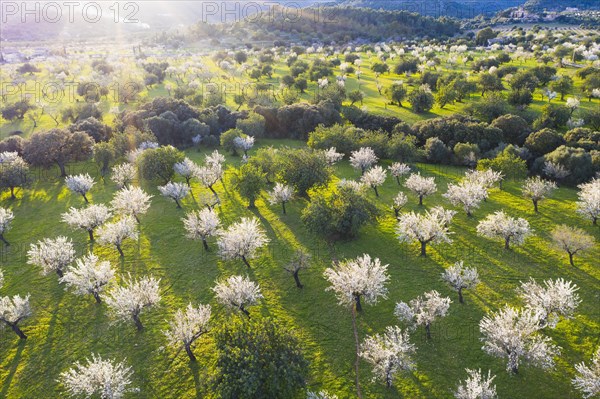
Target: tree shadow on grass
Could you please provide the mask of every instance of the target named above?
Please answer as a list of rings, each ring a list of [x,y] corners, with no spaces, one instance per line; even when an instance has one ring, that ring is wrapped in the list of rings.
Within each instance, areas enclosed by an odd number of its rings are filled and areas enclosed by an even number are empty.
[[[0,392],[0,397],[8,397],[7,394],[9,388],[10,388],[12,380],[15,374],[21,359],[22,353],[26,344],[26,340],[22,340],[20,339],[18,343],[18,347],[16,352],[10,364],[8,375],[2,383],[2,389]]]

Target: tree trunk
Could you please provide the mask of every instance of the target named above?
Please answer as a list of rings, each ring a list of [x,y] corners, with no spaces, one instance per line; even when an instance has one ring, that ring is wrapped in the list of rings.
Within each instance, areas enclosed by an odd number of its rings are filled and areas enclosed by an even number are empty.
[[[88,230],[89,238],[90,242],[94,242],[94,235],[93,230]]]
[[[90,202],[89,201],[85,193],[83,194],[82,195],[84,199],[86,204]]]
[[[419,205],[422,206],[423,204],[423,195],[419,195]]]
[[[378,190],[376,186],[373,187],[373,188],[375,192],[377,198],[378,196],[379,198]]]
[[[14,187],[10,187],[11,197],[11,199],[16,199],[16,196],[14,192]]]
[[[293,275],[297,288],[303,289],[303,286],[300,281],[299,276],[299,270],[298,270],[294,272]]]
[[[398,176],[396,176],[396,180],[398,185],[400,185],[400,177]]]
[[[94,291],[93,293],[92,291],[92,294],[94,297],[96,301],[96,303],[100,304],[102,302],[100,296],[98,292]]]
[[[243,313],[244,314],[249,318],[247,319],[250,319],[250,315],[249,311],[244,308],[244,306],[240,306],[239,308]]]
[[[466,214],[468,217],[472,217],[472,214],[470,210],[468,210],[467,209]]]
[[[286,213],[285,201],[283,202],[282,203],[283,214],[287,214]]]
[[[132,316],[132,318],[136,326],[138,331],[142,331],[143,330],[143,326],[139,318],[139,315],[136,313],[135,312]]]
[[[532,200],[534,207],[535,214],[536,213],[538,213],[538,201],[536,200]]]
[[[399,215],[399,212],[400,210],[396,208],[393,209],[395,214],[395,218],[398,219]]]
[[[197,359],[191,349],[191,344],[187,343],[185,343],[184,346],[186,352],[192,362],[196,362]]]
[[[247,267],[249,269],[251,268],[250,264],[244,255],[242,255],[241,258],[244,263]]]
[[[120,257],[124,258],[124,254],[120,245],[116,245],[116,247],[120,255]]]
[[[504,248],[507,250],[511,249],[510,248],[510,237],[506,237],[508,238],[505,238],[505,243]]]
[[[133,215],[138,224],[139,224],[141,223],[139,218],[138,217],[138,216],[139,215],[135,214]]]
[[[425,323],[426,337],[428,340],[432,338],[431,337],[430,325],[428,322],[426,325]]]
[[[592,223],[595,227],[597,224],[597,217],[593,217],[592,219]]]
[[[209,249],[206,239],[207,238],[202,238],[202,240],[203,246],[206,251],[210,250]]]
[[[10,243],[4,238],[3,234],[0,234],[0,239],[2,242],[8,246],[10,246]]]
[[[27,337],[23,332],[18,326],[17,324],[9,323],[8,323],[12,330],[18,335],[20,339],[27,339]]]
[[[574,266],[573,255],[575,254],[571,253],[573,252],[567,251],[568,252],[570,265],[574,267],[575,265]]]
[[[61,175],[61,177],[66,177],[67,175],[65,170],[65,166],[63,162],[58,162],[57,160],[57,163],[59,167]]]
[[[176,203],[178,209],[182,207],[181,206],[178,200],[179,199],[174,199]]]
[[[426,256],[426,247],[427,243],[425,242],[421,242],[421,251],[420,255],[422,256]]]
[[[460,288],[458,289],[459,303],[464,304],[464,301],[462,292],[462,288]]]
[[[361,312],[362,311],[362,307],[360,299],[360,295],[355,295],[354,298],[357,312]]]
[[[60,269],[56,269],[56,272],[59,278],[62,278],[63,277],[63,273],[62,269],[58,268]]]
[[[248,208],[251,209],[255,208],[255,200],[252,198],[253,199],[249,199],[249,204]]]

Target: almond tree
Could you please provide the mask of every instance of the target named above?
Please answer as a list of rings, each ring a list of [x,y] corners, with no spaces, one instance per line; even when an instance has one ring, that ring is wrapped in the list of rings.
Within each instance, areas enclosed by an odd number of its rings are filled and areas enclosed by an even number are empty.
[[[244,154],[247,158],[248,154],[247,153],[254,145],[255,140],[253,136],[248,136],[242,137],[238,137],[234,138],[233,142],[235,146],[236,147],[244,152]]]
[[[396,229],[397,236],[400,242],[407,242],[418,241],[421,246],[421,256],[426,256],[426,245],[430,243],[453,242],[449,237],[450,233],[445,223],[438,217],[427,212],[424,214],[418,214],[411,212],[400,215],[398,219],[398,225]]]
[[[0,240],[9,247],[10,243],[5,239],[4,234],[10,230],[12,221],[14,220],[14,215],[12,210],[6,208],[0,207]]]
[[[344,155],[343,153],[338,153],[336,149],[336,147],[330,147],[328,150],[324,151],[324,154],[327,162],[330,166],[333,165],[342,159]]]
[[[411,300],[408,304],[404,302],[397,303],[395,309],[395,315],[402,321],[407,322],[410,328],[414,330],[417,326],[422,325],[425,327],[427,339],[431,339],[430,325],[437,317],[446,317],[451,301],[449,297],[441,297],[437,291],[434,290],[424,293],[424,295]]]
[[[166,185],[162,186],[158,186],[158,189],[164,197],[170,198],[174,200],[177,206],[177,208],[181,208],[180,201],[188,195],[191,189],[186,185],[182,183],[176,182],[174,183],[169,181]]]
[[[377,303],[380,297],[386,298],[387,292],[385,285],[389,279],[387,272],[388,265],[382,265],[378,258],[372,259],[367,253],[354,259],[346,260],[337,264],[334,263],[335,268],[329,268],[324,271],[324,275],[331,285],[325,291],[334,291],[341,306],[350,306],[355,305],[356,312],[362,311],[361,298],[368,304],[373,304]]]
[[[239,310],[249,318],[251,317],[247,308],[257,304],[259,300],[263,298],[259,285],[253,282],[249,278],[237,275],[236,275],[230,277],[223,281],[217,282],[213,290],[215,293],[217,301],[232,310]]]
[[[553,357],[560,353],[560,348],[553,344],[550,338],[540,334],[540,323],[536,312],[531,309],[518,310],[510,306],[506,306],[497,312],[493,312],[484,317],[480,322],[480,331],[485,336],[480,339],[484,342],[483,350],[493,356],[507,359],[507,371],[517,374],[521,360],[529,362],[533,365],[545,368],[550,368],[554,366]]]
[[[88,232],[90,241],[94,242],[94,230],[105,223],[112,215],[108,207],[101,204],[92,204],[85,208],[78,209],[71,207],[68,212],[62,213],[62,220],[70,226],[74,228],[79,228]]]
[[[454,393],[455,399],[497,399],[496,386],[492,385],[495,378],[496,377],[491,375],[491,371],[488,370],[487,378],[481,374],[481,369],[477,370],[466,369],[469,376],[464,382],[459,385],[458,389]]]
[[[482,185],[474,183],[464,182],[457,184],[449,184],[447,192],[442,196],[449,200],[452,205],[457,206],[462,206],[468,217],[472,216],[472,210],[478,208],[480,204],[488,195],[487,189]]]
[[[572,381],[574,387],[582,393],[584,398],[591,398],[600,395],[600,346],[596,351],[591,360],[591,365],[589,366],[582,362],[574,366],[578,373]]]
[[[22,339],[26,339],[27,337],[23,332],[18,325],[21,321],[31,315],[31,310],[29,302],[29,295],[23,297],[16,295],[11,298],[7,296],[5,297],[0,297],[0,321],[9,327]]]
[[[593,225],[597,225],[597,221],[600,214],[600,178],[596,178],[591,181],[577,186],[580,190],[578,193],[579,200],[577,203],[577,212],[584,216],[586,218],[592,221]]]
[[[223,174],[223,169],[221,163],[211,163],[207,165],[209,166],[204,166],[197,169],[196,174],[196,178],[200,181],[202,185],[210,189],[213,194],[218,201],[219,197],[217,193],[214,189],[214,185],[222,178]]]
[[[351,152],[350,160],[350,164],[356,169],[360,170],[363,175],[371,166],[377,162],[378,158],[373,150],[369,147],[361,147],[359,150]]]
[[[465,177],[464,181],[469,183],[481,185],[487,190],[493,187],[496,183],[500,183],[500,188],[504,177],[502,173],[491,169],[486,169],[484,170],[469,170],[465,173]]]
[[[409,173],[411,169],[409,165],[402,163],[396,162],[391,165],[387,168],[389,169],[391,174],[396,180],[398,185],[400,185],[400,178]]]
[[[184,178],[188,187],[191,187],[191,179],[197,176],[197,171],[200,167],[194,162],[187,157],[181,162],[175,163],[173,166],[175,172]]]
[[[113,167],[112,170],[111,178],[116,184],[119,189],[122,189],[132,183],[136,176],[137,170],[134,164],[130,163],[123,163]]]
[[[131,368],[126,366],[123,362],[116,362],[113,360],[105,360],[99,355],[92,354],[92,359],[86,359],[87,364],[83,365],[78,362],[75,363],[73,368],[60,374],[60,381],[65,387],[68,395],[73,398],[86,397],[99,397],[103,399],[118,399],[123,398],[126,393],[132,391],[128,387],[131,383],[130,379],[132,374]]]
[[[419,197],[419,205],[423,205],[423,198],[432,194],[436,192],[437,188],[434,177],[423,177],[419,174],[414,174],[414,173],[409,176],[405,182],[405,186]]]
[[[199,211],[193,211],[187,214],[183,221],[185,230],[186,230],[188,238],[195,240],[201,239],[205,250],[209,250],[207,239],[208,237],[217,235],[220,225],[220,221],[216,212],[210,208],[205,208]]]
[[[130,276],[123,278],[123,285],[115,288],[106,295],[105,301],[114,317],[118,320],[123,321],[131,318],[134,322],[138,331],[143,331],[143,326],[139,317],[143,310],[147,308],[156,306],[160,302],[159,284],[160,280],[151,276],[145,277],[135,280]]]
[[[216,165],[220,166],[224,163],[226,159],[224,155],[220,154],[218,150],[214,150],[212,153],[205,156],[205,162],[207,166],[216,166]]]
[[[297,288],[303,288],[299,278],[299,271],[307,269],[310,267],[310,255],[302,250],[297,250],[292,260],[283,268],[292,275],[295,281]]]
[[[380,166],[375,166],[364,172],[361,178],[361,182],[369,186],[374,189],[376,196],[379,197],[377,187],[382,185],[385,181],[386,177],[386,171]]]
[[[84,199],[87,204],[89,201],[86,195],[95,183],[93,178],[86,173],[85,175],[83,174],[71,176],[68,176],[65,178],[65,182],[69,190],[73,192],[81,195]]]
[[[171,346],[177,347],[183,344],[183,346],[191,361],[196,361],[196,358],[191,348],[192,344],[200,337],[208,332],[208,326],[211,315],[211,309],[210,305],[200,305],[196,307],[189,303],[185,310],[178,309],[174,317],[169,323],[169,329],[164,332]]]
[[[240,258],[249,269],[251,267],[248,259],[252,259],[255,255],[257,250],[269,242],[269,240],[264,232],[259,226],[259,222],[257,218],[243,218],[238,222],[233,224],[226,229],[218,232],[219,237],[217,243],[219,249],[219,253],[222,258],[227,260]]]
[[[152,196],[147,194],[145,191],[138,187],[129,186],[123,188],[116,192],[112,201],[110,202],[112,207],[117,214],[125,216],[133,216],[138,223],[140,223],[139,216],[145,214],[149,209]]]
[[[73,261],[75,257],[75,250],[71,240],[64,236],[60,236],[55,239],[46,238],[36,244],[31,244],[28,254],[28,263],[42,268],[42,274],[46,275],[52,272],[56,272],[59,278],[62,278],[65,270]]]
[[[521,297],[525,301],[526,308],[536,312],[541,328],[549,327],[554,329],[562,317],[569,319],[573,317],[576,308],[581,303],[579,296],[576,292],[579,288],[574,284],[561,278],[554,280],[544,280],[544,287],[536,283],[534,279],[530,278],[529,282],[522,283],[518,291]]]
[[[269,193],[269,202],[274,205],[275,204],[280,203],[282,204],[283,214],[286,214],[286,210],[285,205],[288,202],[293,198],[294,192],[293,188],[291,186],[282,184],[280,183],[276,183],[271,193]]]
[[[415,346],[409,342],[409,336],[408,331],[403,331],[397,326],[387,326],[384,335],[377,334],[367,337],[362,344],[361,349],[360,356],[373,365],[373,372],[376,378],[385,381],[387,387],[391,388],[396,374],[402,371],[410,370],[414,367],[414,362],[411,357],[415,350]]]
[[[458,261],[452,266],[446,269],[442,274],[442,279],[448,283],[454,290],[458,292],[459,300],[461,304],[465,302],[464,301],[462,293],[463,289],[470,289],[479,284],[479,276],[476,268],[472,268],[464,267],[463,261]]]
[[[138,238],[138,234],[135,220],[130,216],[126,216],[115,222],[106,224],[100,227],[98,233],[98,242],[103,245],[107,245],[110,244],[115,246],[121,257],[125,257],[122,248],[122,244],[125,239],[129,238],[134,240]]]
[[[553,244],[556,248],[567,252],[571,266],[574,266],[573,256],[579,252],[582,252],[594,246],[595,242],[594,238],[581,229],[564,225],[560,225],[552,229],[551,236]]]
[[[115,280],[115,274],[111,267],[110,262],[106,261],[100,261],[96,255],[89,253],[88,255],[76,260],[76,266],[69,268],[60,281],[66,283],[67,287],[74,287],[76,295],[84,295],[89,294],[93,295],[97,303],[101,303],[101,299],[100,294],[102,294],[105,288]]]
[[[394,212],[396,220],[398,218],[401,210],[406,204],[408,202],[408,198],[407,197],[403,192],[399,192],[394,198],[392,207],[391,207]]]
[[[548,196],[550,192],[557,188],[556,184],[553,182],[541,179],[542,178],[535,176],[537,177],[528,178],[525,182],[522,188],[524,198],[530,198],[534,206],[534,211],[538,214],[538,202],[542,200]]]
[[[493,214],[488,215],[484,220],[480,221],[477,227],[477,233],[485,237],[492,238],[502,238],[504,241],[504,248],[508,250],[511,242],[514,244],[521,244],[524,242],[525,238],[532,234],[529,224],[524,218],[513,218],[507,215],[502,211],[498,211]]]
[[[434,217],[438,219],[445,227],[449,227],[453,219],[457,212],[453,210],[443,208],[442,206],[436,206],[431,208],[429,212]]]

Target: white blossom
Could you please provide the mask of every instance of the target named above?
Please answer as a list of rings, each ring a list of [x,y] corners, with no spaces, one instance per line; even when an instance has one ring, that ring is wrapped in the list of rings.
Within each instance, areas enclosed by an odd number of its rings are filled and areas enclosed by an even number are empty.
[[[442,196],[449,200],[452,205],[457,206],[462,206],[468,216],[472,216],[472,211],[480,206],[480,204],[488,195],[486,188],[482,185],[469,182],[462,182],[458,184],[449,184],[447,192]]]
[[[575,367],[577,374],[572,381],[574,387],[582,393],[584,398],[590,398],[600,394],[600,346],[596,351],[591,360],[591,365],[589,366],[582,362],[575,365]]]
[[[92,204],[85,208],[78,209],[71,207],[68,212],[62,213],[62,220],[70,226],[74,228],[82,229],[88,232],[90,241],[94,241],[94,237],[93,233],[96,228],[102,225],[111,217],[111,213],[108,207],[102,204]]]
[[[55,271],[60,278],[65,270],[73,261],[75,257],[75,250],[71,240],[64,236],[60,236],[55,239],[46,238],[36,244],[31,244],[28,254],[28,263],[42,268],[42,273],[45,275]]]
[[[359,150],[351,152],[350,160],[350,164],[356,169],[361,170],[362,175],[370,167],[377,162],[378,158],[373,150],[369,147],[361,147]]]
[[[310,391],[307,392],[307,398],[305,399],[339,399],[337,395],[331,394],[325,391],[319,391],[318,393]]]
[[[113,360],[105,360],[99,355],[92,354],[92,359],[87,359],[87,364],[83,365],[78,362],[75,363],[74,367],[65,372],[61,373],[60,380],[65,387],[69,396],[76,398],[84,396],[89,398],[97,395],[102,399],[118,399],[123,397],[128,392],[132,390],[128,387],[131,383],[130,379],[132,374],[131,368],[126,366],[123,362],[116,362]]]
[[[495,171],[491,169],[487,169],[485,170],[470,170],[466,172],[464,181],[473,184],[477,184],[482,186],[487,189],[491,188],[497,183],[502,181],[504,176],[501,172]]]
[[[102,245],[114,245],[118,251],[121,257],[125,257],[122,248],[122,244],[124,240],[128,238],[136,240],[138,237],[135,220],[130,216],[125,216],[117,221],[112,223],[108,223],[102,226],[98,230],[98,242]]]
[[[388,169],[389,169],[392,176],[396,178],[398,184],[400,184],[400,178],[409,173],[411,169],[409,165],[402,163],[396,162],[389,166],[388,165]]]
[[[537,313],[540,321],[540,328],[548,327],[555,328],[561,317],[568,318],[572,318],[575,311],[580,302],[579,296],[576,292],[579,288],[574,284],[561,278],[554,280],[544,280],[544,287],[536,283],[534,279],[530,278],[529,282],[521,283],[519,290],[520,294],[525,303],[527,308]]]
[[[571,97],[566,99],[566,107],[570,109],[572,114],[572,112],[573,112],[580,107],[580,100],[577,98]]]
[[[142,330],[143,326],[139,318],[142,311],[147,308],[156,306],[160,300],[159,284],[160,280],[150,276],[146,276],[136,280],[132,279],[130,275],[123,279],[123,285],[117,287],[110,291],[105,297],[105,301],[110,310],[111,314],[119,321],[123,321],[131,318],[134,322],[138,330]]]
[[[119,189],[121,189],[129,185],[135,179],[137,171],[135,165],[131,163],[123,163],[112,167],[112,173],[111,178],[116,184]]]
[[[204,186],[210,189],[213,194],[218,201],[219,197],[213,187],[223,175],[223,169],[221,163],[211,163],[206,166],[201,167],[196,170],[196,177],[200,182]]]
[[[280,183],[276,183],[273,189],[269,194],[269,202],[274,205],[280,203],[282,204],[283,213],[286,214],[286,210],[285,205],[288,202],[293,198],[294,192],[293,188],[291,186]]]
[[[405,186],[419,197],[419,205],[423,205],[423,198],[432,194],[436,192],[437,188],[434,177],[423,177],[419,174],[411,174],[405,182]]]
[[[361,298],[368,304],[373,304],[377,303],[380,297],[386,298],[387,292],[385,285],[389,278],[387,271],[388,264],[382,265],[378,258],[372,259],[367,253],[354,259],[347,260],[338,264],[333,268],[329,268],[324,271],[324,275],[331,285],[325,290],[331,290],[335,292],[340,305],[347,306],[356,305],[356,311],[362,311]]]
[[[217,282],[216,286],[212,289],[215,293],[217,301],[232,310],[239,310],[249,317],[248,307],[257,304],[259,300],[263,298],[259,285],[251,281],[249,278],[237,275],[233,275],[223,281]]]
[[[243,137],[236,137],[233,142],[236,147],[244,152],[245,155],[247,155],[247,151],[251,149],[254,145],[255,140],[253,136],[247,136]]]
[[[450,297],[441,297],[437,291],[433,290],[423,294],[423,295],[411,300],[408,304],[404,302],[397,303],[395,309],[395,315],[402,321],[406,322],[411,329],[415,329],[418,325],[423,325],[426,330],[427,339],[431,339],[430,327],[432,322],[437,318],[446,316],[451,302]]]
[[[374,166],[365,172],[361,177],[361,182],[372,187],[377,197],[380,196],[378,192],[377,187],[382,185],[385,181],[386,177],[386,171],[380,166]]]
[[[69,268],[60,281],[66,283],[67,287],[74,287],[76,295],[81,295],[92,294],[98,303],[101,303],[100,295],[104,290],[107,285],[114,281],[115,274],[111,267],[110,262],[106,261],[100,261],[96,255],[89,253],[88,255],[76,260],[76,266]]]
[[[31,315],[31,310],[29,300],[30,295],[23,297],[16,295],[11,298],[7,296],[5,297],[0,297],[0,318],[1,326],[4,324],[11,328],[21,339],[26,339],[27,337],[21,330],[17,324]]]
[[[12,221],[14,220],[14,215],[11,209],[0,207],[0,240],[4,242],[5,244],[9,245],[8,241],[5,239],[4,234],[10,230]]]
[[[127,186],[116,192],[112,201],[110,202],[112,207],[117,214],[127,216],[133,216],[138,223],[140,222],[139,215],[145,214],[149,209],[152,196],[147,194],[145,191],[138,187]]]
[[[184,227],[187,233],[187,237],[194,240],[202,240],[204,248],[208,250],[207,238],[216,235],[220,226],[220,221],[216,212],[213,209],[205,208],[199,211],[193,211],[187,214],[185,219],[183,219]]]
[[[461,384],[460,384],[457,390],[454,394],[456,399],[497,399],[496,386],[492,383],[496,376],[492,376],[489,370],[487,376],[481,374],[481,369],[477,370],[465,369],[470,376]]]
[[[399,192],[394,198],[392,208],[395,214],[395,217],[398,218],[401,209],[405,206],[408,201],[407,197],[403,192]]]
[[[170,344],[176,347],[182,344],[191,361],[195,361],[196,359],[191,349],[191,345],[201,336],[208,332],[208,326],[211,315],[211,305],[201,305],[196,307],[189,303],[185,310],[178,309],[173,318],[169,323],[169,329],[164,332]]]
[[[205,162],[207,166],[220,165],[222,165],[225,161],[225,156],[221,154],[220,154],[218,150],[214,150],[211,154],[205,156]]]
[[[543,171],[546,176],[552,179],[560,180],[570,175],[570,171],[567,170],[563,165],[551,162],[552,161],[546,161],[544,164]]]
[[[174,200],[177,206],[177,208],[181,208],[180,201],[188,195],[190,191],[190,187],[185,184],[177,182],[174,183],[169,181],[166,185],[162,186],[158,186],[158,189],[164,197],[170,198]]]
[[[480,331],[485,336],[480,339],[484,342],[483,350],[493,356],[507,359],[507,371],[517,373],[521,359],[528,361],[532,364],[544,368],[550,368],[554,366],[553,357],[559,354],[560,348],[553,344],[550,338],[546,337],[539,333],[540,327],[539,317],[536,312],[530,309],[518,310],[508,305],[496,312],[485,316],[480,322]]]
[[[560,225],[551,230],[551,236],[554,246],[559,249],[567,252],[571,266],[575,266],[573,259],[574,255],[593,247],[595,243],[594,238],[581,229],[564,225]]]
[[[511,241],[514,244],[522,244],[526,238],[533,233],[526,219],[520,218],[513,218],[507,215],[502,211],[498,211],[493,214],[488,215],[484,220],[480,221],[477,227],[477,233],[485,237],[492,238],[503,238],[505,245],[505,249],[509,249]]]
[[[579,201],[577,201],[577,212],[584,216],[586,218],[592,220],[593,225],[597,224],[598,217],[600,216],[600,178],[595,178],[590,182],[578,185],[579,190],[578,195]]]
[[[178,162],[173,165],[174,171],[185,179],[188,186],[190,186],[190,182],[192,178],[194,178],[197,174],[197,170],[199,166],[188,158],[186,157],[182,162]]]
[[[533,177],[526,180],[522,188],[523,196],[532,200],[534,207],[535,212],[538,212],[538,202],[546,197],[552,191],[557,187],[555,183],[550,181],[544,180],[538,177]]]
[[[343,158],[344,154],[340,153],[338,153],[335,147],[331,147],[326,151],[324,152],[326,160],[329,165],[333,165],[339,161]]]
[[[89,202],[86,195],[95,183],[93,178],[86,173],[85,175],[83,174],[71,176],[67,176],[65,179],[65,182],[69,190],[73,192],[81,195],[84,199],[86,203]]]
[[[411,212],[400,215],[398,219],[398,224],[396,231],[398,239],[402,242],[420,241],[421,247],[421,255],[426,256],[426,245],[430,243],[453,242],[449,237],[449,233],[447,225],[438,217],[427,212],[424,214],[418,214]]]
[[[235,223],[225,230],[218,231],[219,237],[217,243],[219,249],[219,253],[222,258],[227,260],[240,258],[249,269],[250,266],[248,259],[252,259],[255,255],[257,250],[269,242],[269,240],[264,232],[260,227],[259,222],[257,218],[242,218],[240,222]]]
[[[376,379],[384,381],[389,389],[393,384],[393,379],[397,373],[406,370],[410,370],[414,367],[414,362],[411,357],[415,350],[415,346],[409,342],[409,336],[408,331],[402,331],[400,327],[396,326],[387,326],[383,335],[377,334],[372,336],[368,336],[361,345],[360,356],[373,365],[373,373]]]
[[[454,290],[458,292],[460,304],[464,302],[462,293],[463,289],[470,289],[479,284],[479,276],[476,268],[472,268],[464,267],[463,260],[457,262],[452,266],[446,269],[442,274],[442,279],[448,283]]]
[[[344,179],[339,180],[336,185],[338,189],[342,189],[346,188],[358,193],[363,191],[366,187],[364,183],[362,182],[357,181],[343,178]]]

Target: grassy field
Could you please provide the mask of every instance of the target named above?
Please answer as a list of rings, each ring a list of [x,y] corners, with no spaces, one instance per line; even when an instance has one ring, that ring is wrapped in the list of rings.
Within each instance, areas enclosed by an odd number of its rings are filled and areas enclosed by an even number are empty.
[[[110,261],[120,275],[131,273],[134,277],[150,274],[161,278],[162,299],[160,308],[141,316],[146,329],[138,334],[132,324],[112,325],[105,305],[96,305],[92,297],[79,297],[63,289],[55,275],[41,276],[37,268],[26,263],[26,252],[31,242],[63,234],[72,237],[80,255],[91,249],[85,232],[71,230],[59,219],[70,206],[83,207],[83,199],[69,192],[55,170],[40,172],[35,184],[13,201],[3,192],[0,206],[12,208],[15,214],[14,228],[5,236],[13,245],[3,250],[1,259],[6,281],[1,295],[30,294],[34,315],[22,324],[29,339],[21,341],[9,330],[0,334],[0,397],[19,399],[62,397],[63,392],[57,380],[60,373],[92,353],[124,360],[134,369],[133,385],[140,390],[127,396],[133,398],[200,398],[209,396],[207,381],[213,369],[211,362],[212,337],[201,338],[196,346],[197,364],[190,364],[184,352],[167,347],[163,331],[174,311],[190,302],[213,304],[213,324],[226,323],[232,316],[214,301],[212,289],[217,278],[237,274],[248,275],[261,286],[265,300],[250,312],[277,318],[298,333],[310,363],[309,389],[326,389],[342,398],[354,397],[354,345],[350,312],[338,305],[322,274],[333,256],[343,259],[367,253],[389,264],[389,298],[374,306],[365,306],[358,319],[360,339],[398,323],[392,312],[396,302],[409,300],[433,288],[453,299],[448,317],[432,325],[433,340],[426,342],[423,329],[411,335],[417,347],[415,371],[398,377],[391,391],[373,380],[367,363],[360,363],[364,398],[450,398],[459,381],[465,378],[464,368],[492,369],[500,398],[579,398],[570,383],[576,362],[588,361],[600,341],[600,272],[597,261],[600,255],[600,246],[576,258],[576,268],[569,266],[566,255],[549,248],[549,231],[560,222],[580,227],[600,240],[600,231],[575,213],[576,191],[562,187],[540,205],[540,214],[534,214],[532,204],[520,196],[520,182],[505,182],[503,190],[493,189],[489,200],[469,218],[460,211],[451,227],[454,243],[431,246],[427,258],[420,258],[417,244],[400,244],[394,235],[395,222],[389,205],[400,187],[389,177],[377,202],[383,213],[377,222],[363,229],[358,239],[330,246],[311,235],[299,219],[306,200],[296,199],[288,206],[288,215],[282,215],[279,206],[269,205],[264,192],[255,210],[248,210],[227,179],[216,188],[223,201],[218,211],[225,227],[243,216],[259,218],[271,241],[253,262],[254,268],[248,271],[241,261],[220,261],[214,251],[204,253],[201,243],[185,239],[181,217],[198,206],[194,198],[207,190],[194,183],[194,197],[187,197],[181,210],[159,194],[155,184],[142,182],[141,186],[155,196],[148,214],[142,217],[139,240],[124,244],[125,258],[121,261],[115,249],[94,245],[93,252]],[[508,303],[521,306],[514,289],[531,276],[537,279],[564,277],[579,285],[582,302],[573,320],[563,321],[547,334],[563,348],[555,370],[549,371],[523,366],[516,377],[506,373],[504,360],[493,358],[482,352],[478,324],[483,315]],[[501,243],[479,237],[474,230],[479,220],[497,209],[528,219],[536,233],[522,246],[505,252]],[[479,269],[482,282],[477,289],[465,293],[466,304],[460,306],[455,294],[439,279],[442,270],[460,259]],[[438,193],[425,199],[425,207],[449,204],[441,197],[447,183],[459,179],[465,169],[421,164],[414,166],[424,175],[437,177]],[[299,291],[283,268],[297,248],[305,248],[313,255],[313,267],[300,276],[306,288]],[[116,189],[112,182],[97,182],[89,196],[92,203],[108,203]],[[345,160],[335,167],[335,178],[359,178]],[[73,164],[70,173],[88,172],[97,177],[95,164]],[[261,140],[259,144],[302,146],[301,142]],[[415,197],[409,194],[408,210],[420,210]],[[204,153],[193,151],[186,155],[200,163]],[[228,167],[236,166],[240,159],[228,157]]]

